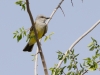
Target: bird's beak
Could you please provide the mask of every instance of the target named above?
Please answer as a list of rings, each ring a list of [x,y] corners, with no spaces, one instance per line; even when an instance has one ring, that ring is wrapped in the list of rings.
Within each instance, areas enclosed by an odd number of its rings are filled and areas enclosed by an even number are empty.
[[[46,17],[46,19],[52,19],[50,17]]]

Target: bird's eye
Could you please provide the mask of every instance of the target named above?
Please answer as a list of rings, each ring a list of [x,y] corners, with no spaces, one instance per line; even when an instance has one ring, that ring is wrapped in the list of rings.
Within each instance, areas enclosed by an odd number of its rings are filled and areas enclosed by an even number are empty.
[[[41,18],[44,18],[42,15]]]

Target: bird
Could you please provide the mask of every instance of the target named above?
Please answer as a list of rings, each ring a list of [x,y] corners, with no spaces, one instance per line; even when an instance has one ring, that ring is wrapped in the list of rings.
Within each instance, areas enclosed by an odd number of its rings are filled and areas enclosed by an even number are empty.
[[[38,15],[36,18],[34,23],[36,30],[38,38],[39,39],[40,39],[46,34],[48,29],[48,25],[46,24],[46,20],[51,18],[49,17],[47,17],[43,15]],[[33,24],[30,29],[30,31],[28,35],[29,35],[29,40],[26,46],[24,47],[23,51],[26,52],[31,52],[34,46],[34,45],[36,42],[35,34],[33,28]]]

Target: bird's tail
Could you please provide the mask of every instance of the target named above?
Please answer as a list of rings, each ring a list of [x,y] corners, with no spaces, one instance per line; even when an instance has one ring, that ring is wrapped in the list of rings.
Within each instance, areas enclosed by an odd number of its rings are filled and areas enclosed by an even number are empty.
[[[33,48],[34,44],[32,45],[27,44],[23,50],[24,51],[26,51],[31,52]]]

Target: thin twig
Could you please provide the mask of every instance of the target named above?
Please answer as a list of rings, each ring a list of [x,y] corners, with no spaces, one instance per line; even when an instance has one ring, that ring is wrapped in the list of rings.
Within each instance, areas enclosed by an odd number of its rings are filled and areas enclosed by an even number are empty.
[[[63,10],[60,6],[60,8],[63,13],[63,14],[65,18],[65,15]]]
[[[85,72],[81,75],[83,75],[89,71],[90,70],[85,70]]]
[[[100,20],[98,21],[87,31],[75,41],[65,53],[65,54],[62,60],[59,61],[57,68],[59,68],[61,65],[63,61],[66,57],[68,51],[72,50],[75,45],[83,38],[95,28],[100,22]]]
[[[82,4],[83,2],[83,0],[82,0]]]
[[[73,7],[73,1],[71,0],[72,5]]]
[[[38,63],[38,51],[39,53],[38,49],[39,50],[37,46],[37,49],[35,57],[35,69],[34,67],[35,71],[34,69],[34,75],[38,75],[37,71]]]
[[[44,69],[45,75],[48,75],[48,70],[44,68],[47,68],[44,56],[42,52],[42,47],[41,49],[40,43],[38,39],[37,33],[35,27],[33,17],[31,13],[29,5],[29,1],[27,0],[26,1],[26,3],[27,11],[29,15],[31,22],[31,23],[33,27],[34,32],[36,37],[37,45],[38,46],[41,58]]]
[[[51,19],[48,19],[47,21],[47,25],[49,23],[53,16],[57,10],[59,8],[60,8],[61,5],[64,0],[61,0],[61,1],[58,5],[54,10],[50,16]]]
[[[67,73],[63,72],[64,75],[67,75],[65,74]]]

